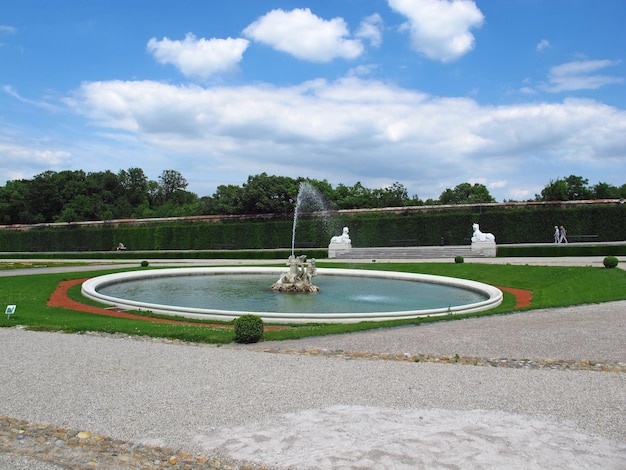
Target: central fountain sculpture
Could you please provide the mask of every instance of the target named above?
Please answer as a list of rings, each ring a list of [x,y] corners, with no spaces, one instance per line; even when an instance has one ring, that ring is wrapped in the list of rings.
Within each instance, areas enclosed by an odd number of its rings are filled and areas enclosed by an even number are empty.
[[[315,260],[313,257],[307,264],[305,255],[296,256],[291,254],[288,259],[287,264],[290,268],[288,272],[281,274],[280,279],[271,286],[272,290],[281,292],[304,293],[314,293],[320,290],[318,286],[312,284],[312,277],[318,274],[315,264]]]
[[[314,258],[307,263],[305,255],[295,256],[295,245],[296,229],[300,212],[305,202],[326,211],[322,197],[316,189],[307,182],[301,182],[297,196],[293,222],[291,246],[291,254],[286,262],[289,267],[289,271],[281,274],[280,278],[271,287],[272,290],[280,292],[301,293],[312,293],[319,292],[320,288],[311,282],[313,276],[317,275],[317,271]]]

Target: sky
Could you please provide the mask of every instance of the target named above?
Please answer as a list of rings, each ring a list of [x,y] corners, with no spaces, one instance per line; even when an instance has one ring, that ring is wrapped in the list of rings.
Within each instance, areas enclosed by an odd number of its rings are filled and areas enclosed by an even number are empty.
[[[93,0],[0,0],[0,183],[32,177],[45,171],[83,170],[87,172],[140,168],[154,181],[166,170],[178,170],[189,183],[187,189],[201,196],[212,196],[220,185],[243,185],[249,176],[260,174],[312,178],[349,186],[358,182],[371,189],[402,183],[413,197],[437,199],[444,190],[465,182],[484,184],[498,201],[534,199],[549,182],[572,175],[587,177],[590,186],[602,182],[621,187],[626,181],[626,1],[618,0]]]

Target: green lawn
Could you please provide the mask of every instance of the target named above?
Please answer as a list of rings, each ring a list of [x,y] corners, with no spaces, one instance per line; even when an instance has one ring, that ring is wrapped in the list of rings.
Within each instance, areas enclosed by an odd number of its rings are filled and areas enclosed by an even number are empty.
[[[390,270],[450,276],[474,280],[498,286],[528,289],[534,292],[531,309],[603,302],[626,299],[626,274],[625,270],[584,267],[557,267],[494,265],[469,263],[457,264],[449,263],[346,264],[318,263],[318,267],[331,267]],[[201,326],[168,325],[136,320],[119,319],[46,306],[47,300],[60,281],[104,274],[112,271],[101,271],[88,273],[42,274],[4,277],[0,278],[0,303],[17,305],[17,312],[8,319],[5,314],[0,317],[0,327],[22,325],[30,329],[71,332],[100,331],[173,338],[189,341],[222,344],[232,342],[234,336],[232,329]],[[294,325],[281,331],[269,331],[265,333],[265,340],[288,339],[354,331],[430,321],[442,321],[438,318],[377,323],[365,322],[356,324],[324,325],[320,324]],[[522,311],[514,308],[516,298],[505,292],[503,305],[489,311],[480,313],[473,316]],[[70,296],[85,303],[92,303],[80,295],[80,286],[70,289]]]

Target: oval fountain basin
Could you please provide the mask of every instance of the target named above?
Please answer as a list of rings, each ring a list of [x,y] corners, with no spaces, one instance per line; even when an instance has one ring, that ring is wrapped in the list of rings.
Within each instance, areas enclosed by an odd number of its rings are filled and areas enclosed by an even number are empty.
[[[266,322],[283,323],[351,323],[363,321],[377,321],[471,313],[490,309],[502,303],[502,292],[493,286],[473,281],[448,277],[387,271],[318,268],[312,282],[320,287],[320,293],[296,294],[273,292],[270,287],[286,269],[277,267],[208,267],[204,268],[175,268],[118,273],[95,277],[83,283],[82,293],[87,297],[122,309],[148,311],[155,313],[197,319],[229,321],[245,314],[257,314]]]

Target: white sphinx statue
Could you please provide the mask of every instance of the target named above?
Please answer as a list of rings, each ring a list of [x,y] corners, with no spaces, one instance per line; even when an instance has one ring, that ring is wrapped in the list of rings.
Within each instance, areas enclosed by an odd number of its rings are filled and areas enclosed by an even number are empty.
[[[333,236],[330,241],[331,244],[351,244],[351,240],[349,236],[349,228],[347,227],[343,227],[343,230],[341,235],[337,236]]]
[[[473,227],[473,231],[472,242],[477,242],[494,241],[495,243],[495,236],[491,233],[484,233],[480,230],[479,225],[480,224],[475,223],[471,226]]]
[[[496,249],[495,236],[491,233],[483,233],[480,229],[479,224],[475,223],[472,226],[473,230],[471,249],[472,252],[476,252],[484,256],[491,257],[496,257]]]
[[[343,227],[342,234],[338,236],[333,236],[330,241],[329,248],[329,258],[334,258],[339,253],[345,252],[351,250],[352,246],[351,241],[349,234],[349,227]]]

